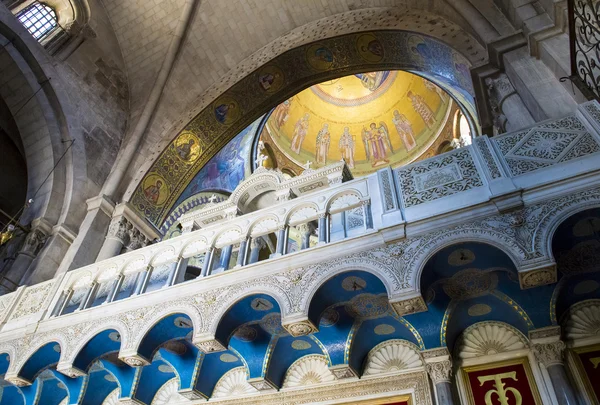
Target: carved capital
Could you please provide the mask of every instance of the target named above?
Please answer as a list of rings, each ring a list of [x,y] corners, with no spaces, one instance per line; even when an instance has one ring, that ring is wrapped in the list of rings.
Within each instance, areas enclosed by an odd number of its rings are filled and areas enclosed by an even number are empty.
[[[43,231],[38,228],[34,228],[30,232],[25,239],[23,246],[20,252],[30,256],[35,257],[39,252],[43,246],[47,238],[47,236]]]
[[[305,336],[318,331],[318,330],[313,324],[312,322],[308,320],[304,320],[288,324],[281,325],[294,337]]]
[[[193,341],[194,345],[202,352],[207,354],[216,352],[220,352],[226,350],[227,348],[217,340],[213,338],[210,338],[205,340],[199,341]]]
[[[273,391],[277,389],[277,387],[272,383],[266,379],[264,378],[259,377],[257,378],[253,378],[248,380],[248,383],[258,391]]]
[[[313,233],[315,229],[313,225],[310,223],[303,223],[305,224],[300,224],[295,226],[296,230],[302,234],[304,235]]]
[[[75,367],[71,364],[60,364],[60,362],[57,366],[57,371],[68,377],[73,378],[81,377],[86,375],[86,372],[80,369]]]
[[[129,242],[129,232],[133,227],[129,221],[125,218],[121,216],[119,219],[112,221],[109,227],[107,234],[107,238],[119,240],[123,245],[127,245]]]
[[[338,365],[329,367],[329,369],[334,375],[338,380],[353,378],[358,378],[358,374],[350,365],[344,364],[340,364],[342,365]]]
[[[139,367],[146,366],[150,364],[150,361],[146,359],[142,356],[138,354],[132,354],[132,355],[120,357],[120,361],[121,360],[127,364],[132,367]]]
[[[149,244],[149,241],[144,234],[137,229],[133,227],[129,232],[129,243],[126,244],[126,247],[130,250],[135,250],[145,246]]]
[[[434,384],[446,382],[451,382],[452,370],[452,364],[450,360],[443,360],[445,361],[434,362],[426,364],[426,369],[430,377]]]
[[[5,380],[17,387],[22,387],[29,386],[33,383],[28,380],[15,375],[16,376],[5,377]]]
[[[557,279],[557,274],[556,265],[552,265],[547,267],[523,272],[519,272],[519,280],[521,289],[535,288],[534,287],[556,283]]]
[[[192,388],[193,389],[186,389],[178,391],[179,395],[180,395],[187,399],[191,401],[203,399],[207,399],[209,398],[200,392]]]
[[[563,365],[563,353],[566,346],[565,343],[559,340],[554,342],[533,344],[532,346],[536,359],[546,367],[546,368],[555,365]]]
[[[251,243],[251,249],[256,249],[260,250],[264,248],[266,245],[266,244],[262,237],[255,237],[257,238],[252,238]]]
[[[428,310],[427,306],[422,296],[418,296],[404,300],[393,302],[391,302],[392,307],[398,316],[403,316],[416,313],[423,312]]]

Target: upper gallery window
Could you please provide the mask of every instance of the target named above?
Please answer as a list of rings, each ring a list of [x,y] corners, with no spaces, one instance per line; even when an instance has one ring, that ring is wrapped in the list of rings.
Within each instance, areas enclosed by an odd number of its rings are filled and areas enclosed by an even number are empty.
[[[24,27],[39,41],[43,40],[46,37],[58,26],[56,12],[49,6],[36,1],[17,14],[17,17]]]

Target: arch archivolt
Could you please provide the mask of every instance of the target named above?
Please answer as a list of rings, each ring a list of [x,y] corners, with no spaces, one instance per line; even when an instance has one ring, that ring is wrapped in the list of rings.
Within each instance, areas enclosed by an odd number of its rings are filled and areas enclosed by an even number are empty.
[[[120,334],[121,346],[126,345],[129,340],[129,337],[126,325],[122,321],[110,319],[109,323],[95,322],[90,325],[90,328],[79,336],[73,339],[69,342],[71,346],[65,350],[64,356],[61,357],[61,362],[72,364],[73,362],[81,351],[87,344],[87,343],[97,335],[107,330],[115,330]]]
[[[364,198],[364,197],[360,191],[355,189],[347,189],[335,194],[328,199],[325,204],[328,212],[333,214],[339,212],[343,211],[360,206]]]
[[[319,206],[313,202],[307,202],[296,206],[289,210],[284,220],[284,222],[292,226],[300,224],[305,223],[312,220],[317,220],[320,210]]]

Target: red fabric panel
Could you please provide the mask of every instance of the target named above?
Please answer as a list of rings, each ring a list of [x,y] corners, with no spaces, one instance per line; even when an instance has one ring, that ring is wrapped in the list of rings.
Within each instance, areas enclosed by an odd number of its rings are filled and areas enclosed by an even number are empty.
[[[526,372],[522,363],[513,365],[488,369],[487,370],[473,371],[468,373],[468,378],[476,405],[487,405],[486,400],[486,394],[491,391],[504,390],[509,405],[516,405],[517,401],[514,392],[510,388],[518,390],[522,398],[522,405],[532,405],[536,404],[534,395],[530,388]],[[508,373],[510,373],[500,381],[501,387],[496,386],[496,382],[491,376]],[[501,405],[499,397],[496,393],[492,393],[490,398],[493,405]],[[482,377],[489,380],[481,383],[478,377]]]
[[[600,402],[600,350],[584,353],[578,354],[588,379],[592,387],[596,397],[596,400]]]

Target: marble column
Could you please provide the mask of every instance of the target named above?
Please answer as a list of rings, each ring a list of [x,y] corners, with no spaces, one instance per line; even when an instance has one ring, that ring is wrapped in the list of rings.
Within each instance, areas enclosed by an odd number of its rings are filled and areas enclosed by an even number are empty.
[[[204,277],[208,275],[212,269],[215,247],[210,247],[205,254],[204,260],[200,276],[198,277]]]
[[[129,243],[129,232],[132,228],[132,225],[123,217],[121,217],[117,220],[113,220],[109,227],[107,235],[95,261],[100,261],[119,255],[124,246]]]
[[[171,268],[170,271],[169,276],[164,286],[164,287],[168,287],[179,283],[183,281],[185,276],[185,272],[187,268],[188,262],[188,258],[179,257],[177,261],[171,264]]]
[[[559,405],[576,405],[578,404],[574,390],[569,379],[568,379],[564,364],[563,353],[566,346],[564,342],[559,340],[553,342],[533,344],[533,351],[536,358],[547,370],[550,377],[555,394]]]
[[[363,201],[362,205],[363,209],[363,217],[366,231],[373,228],[372,214],[371,209],[371,205],[370,201]]]
[[[323,213],[319,215],[318,224],[318,242],[319,244],[323,244],[327,243],[328,239],[328,227],[327,214]]]
[[[151,266],[148,266],[138,274],[138,277],[134,293],[133,295],[140,295],[144,293],[146,289],[148,283],[150,279],[152,268]]]
[[[258,262],[260,252],[266,245],[262,237],[255,237],[257,238],[252,238],[250,246],[251,247],[250,256],[249,262],[250,264]]]
[[[304,223],[306,224],[301,224],[296,226],[296,228],[301,235],[301,243],[300,250],[308,249],[310,246],[310,238],[313,232],[314,232],[314,228],[312,224],[310,223]]]
[[[246,265],[247,263],[248,249],[248,239],[246,238],[240,241],[238,254],[237,258],[237,262],[235,267],[238,268]]]
[[[229,269],[229,265],[231,258],[233,247],[233,245],[229,245],[222,248],[220,258],[218,271],[225,271]]]
[[[124,276],[123,274],[119,274],[115,280],[114,279],[113,283],[104,303],[102,304],[105,304],[113,302],[117,296],[124,280]]]
[[[433,361],[426,364],[427,371],[435,387],[437,402],[438,405],[454,405],[451,383],[452,368],[452,364],[450,359],[439,361]]]
[[[68,290],[63,292],[60,297],[51,315],[51,317],[53,317],[60,316],[64,310],[64,309],[70,299],[71,299],[73,292],[72,288]]]
[[[277,233],[277,237],[276,252],[270,257],[278,257],[283,255],[284,253],[287,242],[286,234],[287,234],[286,230],[287,226],[280,226],[278,229]]]

